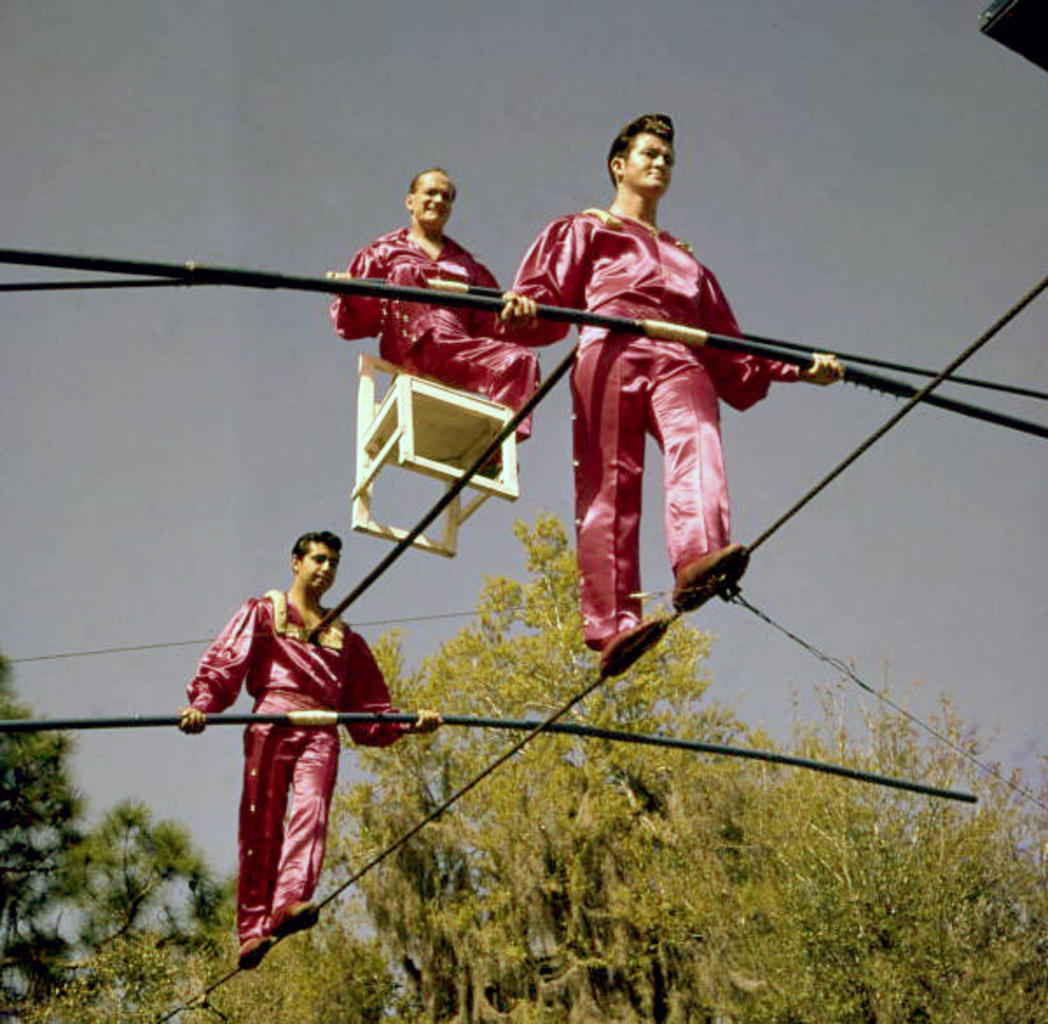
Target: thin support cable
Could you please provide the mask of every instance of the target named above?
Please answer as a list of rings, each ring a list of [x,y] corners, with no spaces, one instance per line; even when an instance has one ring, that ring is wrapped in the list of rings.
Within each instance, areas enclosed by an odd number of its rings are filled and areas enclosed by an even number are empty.
[[[206,1000],[200,1004],[200,1009],[207,1011],[218,1017],[222,1021],[228,1022],[232,1019],[225,1014],[221,1012],[218,1008],[213,1006],[209,1001]]]
[[[196,996],[182,1003],[155,1020],[155,1024],[162,1024],[185,1010],[200,1010],[220,1013],[210,1003],[208,997],[241,973],[242,969],[238,966],[229,970],[213,982]]]
[[[206,637],[186,640],[137,645],[119,646],[3,659],[8,664],[17,664],[136,652],[177,647],[206,645],[213,642],[214,635]],[[425,622],[468,617],[477,613],[473,610],[362,621],[353,622],[353,628],[398,625],[408,623]]]
[[[1048,812],[1048,804],[1043,802],[1034,794],[1019,786],[995,768],[959,745],[946,735],[865,682],[843,661],[826,653],[776,621],[742,597],[737,591],[729,600],[747,610],[794,642],[817,659],[827,664],[840,674],[850,680],[868,694],[888,705],[891,709],[947,747],[953,752],[1010,789],[1017,795],[1031,802],[1043,811]]]
[[[749,546],[751,553],[756,550],[845,470],[868,450],[914,408],[951,373],[973,355],[1048,287],[1048,276],[1046,276],[974,342],[942,370],[937,377],[919,391],[898,411],[771,525]]]

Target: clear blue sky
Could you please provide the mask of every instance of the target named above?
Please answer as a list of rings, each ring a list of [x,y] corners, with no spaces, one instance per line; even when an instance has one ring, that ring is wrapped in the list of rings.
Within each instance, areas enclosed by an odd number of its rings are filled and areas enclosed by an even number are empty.
[[[525,246],[550,217],[609,200],[602,156],[619,123],[650,109],[669,112],[679,125],[678,167],[661,221],[718,273],[745,330],[934,367],[944,365],[1040,278],[1048,267],[1048,74],[977,31],[982,0],[748,0],[744,2],[404,3],[76,0],[9,0],[0,7],[0,202],[4,246],[173,261],[194,260],[312,275],[343,264],[360,244],[402,222],[404,187],[414,171],[439,162],[457,179],[460,197],[449,231],[508,281]],[[4,586],[0,646],[10,658],[213,636],[243,598],[286,583],[289,541],[306,527],[349,528],[356,351],[331,333],[321,296],[198,290],[1,295],[0,398]],[[917,411],[760,551],[746,578],[747,598],[931,716],[941,692],[992,739],[989,756],[1034,771],[1045,746],[1048,448],[1036,439],[929,409]],[[848,386],[829,391],[783,386],[750,413],[724,415],[736,538],[751,539],[897,406],[893,400]],[[543,407],[523,459],[523,496],[515,506],[489,504],[467,530],[456,562],[412,553],[349,612],[354,623],[469,609],[486,574],[523,573],[511,522],[549,510],[571,521],[568,395],[562,388]],[[238,730],[212,731],[193,741],[171,732],[89,734],[80,741],[77,776],[95,814],[128,794],[187,824],[221,869],[233,869],[240,763]],[[179,705],[201,647],[186,646],[121,655],[16,664],[15,685],[40,715],[164,713]],[[717,632],[712,695],[784,739],[794,718],[812,715],[812,689],[834,675],[742,612],[718,603],[693,620]],[[1048,389],[1048,299],[1041,299],[966,368],[970,374]],[[644,585],[653,590],[669,586],[653,451],[644,530]],[[343,593],[388,550],[380,540],[352,537],[336,592]],[[406,652],[414,663],[461,624],[462,619],[408,626]],[[1045,423],[1044,404],[950,392]],[[54,279],[58,274],[8,266],[0,280]],[[567,348],[542,353],[548,371]]]

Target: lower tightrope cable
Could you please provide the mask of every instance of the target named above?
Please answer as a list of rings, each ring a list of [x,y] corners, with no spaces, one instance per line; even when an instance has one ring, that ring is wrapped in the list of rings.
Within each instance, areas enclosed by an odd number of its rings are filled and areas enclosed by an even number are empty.
[[[776,621],[742,597],[737,591],[730,599],[731,603],[737,604],[790,639],[816,658],[829,665],[841,675],[849,679],[864,691],[887,705],[895,712],[943,744],[956,754],[1006,786],[1019,796],[1031,802],[1047,813],[1048,805],[1038,799],[1036,795],[1019,786],[996,769],[959,745],[944,733],[924,721],[865,682],[842,660],[826,653]]]
[[[604,682],[604,677],[596,671],[596,679],[488,765],[476,776],[456,791],[431,812],[363,866],[319,903],[318,908],[325,907],[377,866],[400,849],[429,824],[437,819],[548,727],[560,719]],[[312,630],[311,637],[316,636],[336,618],[398,558],[466,485],[469,479],[498,448],[502,441],[541,399],[572,364],[575,355],[571,352],[465,474],[378,566]],[[754,551],[892,427],[950,374],[973,354],[1048,286],[1048,277],[1011,309],[924,388],[911,398],[902,409],[750,545],[750,552]],[[157,1019],[157,1024],[162,1024],[184,1009],[208,1007],[207,996],[240,972],[238,967],[213,983],[198,996]],[[757,612],[735,593],[732,599]]]
[[[474,777],[448,797],[441,804],[368,862],[317,904],[321,910],[377,866],[405,845],[426,826],[440,817],[456,803],[528,744],[549,726],[558,721],[601,685],[605,678],[594,668],[595,680],[579,691],[564,704],[484,768]],[[163,1016],[158,1018],[156,1024],[162,1024],[183,1010],[201,1006],[208,996],[240,972],[239,967],[230,971],[207,987],[200,995],[180,1005]]]

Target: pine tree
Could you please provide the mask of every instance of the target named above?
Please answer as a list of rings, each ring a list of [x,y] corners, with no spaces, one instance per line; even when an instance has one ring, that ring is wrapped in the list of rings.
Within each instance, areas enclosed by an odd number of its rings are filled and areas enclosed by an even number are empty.
[[[25,1022],[150,1021],[175,998],[187,973],[202,973],[222,945],[222,934],[230,929],[231,903],[228,887],[218,886],[180,825],[155,820],[145,805],[126,802],[110,810],[94,828],[84,830],[69,771],[70,740],[63,733],[0,733],[0,939],[2,950],[3,1011]],[[28,710],[15,700],[5,667],[0,663],[0,718],[27,718]]]
[[[52,913],[59,883],[63,852],[78,839],[77,820],[81,808],[68,775],[69,740],[63,735],[51,733],[20,734],[0,733],[0,968],[0,998],[7,1007],[40,991],[53,978],[55,961],[66,952],[66,942],[57,934]],[[28,710],[15,700],[6,663],[0,657],[0,718],[28,718]]]

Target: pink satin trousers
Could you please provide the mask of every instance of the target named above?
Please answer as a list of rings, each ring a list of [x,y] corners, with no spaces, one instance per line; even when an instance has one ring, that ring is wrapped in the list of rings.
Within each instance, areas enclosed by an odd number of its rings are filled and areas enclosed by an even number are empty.
[[[665,533],[671,566],[675,569],[730,541],[730,513],[720,433],[718,398],[706,370],[696,356],[682,344],[640,337],[584,331],[573,372],[576,521],[579,573],[584,634],[587,645],[599,651],[614,635],[641,622],[641,601],[632,595],[640,590],[639,538],[645,441],[650,432],[663,452]]]
[[[382,357],[403,366],[410,372],[422,373],[464,390],[481,394],[500,404],[519,410],[535,391],[540,375],[538,358],[531,350],[519,344],[493,337],[471,335],[469,318],[459,308],[423,307],[417,304],[395,302],[380,344]],[[389,276],[390,283],[425,288],[429,279],[425,269],[413,261],[394,264]],[[518,441],[530,437],[530,415],[517,428]],[[495,330],[495,318],[488,316],[476,325]]]
[[[270,934],[275,913],[294,902],[310,899],[315,891],[323,862],[329,809],[338,769],[339,739],[335,728],[294,728],[266,723],[247,727],[244,738],[245,765],[239,822],[240,860],[237,925],[241,943],[253,937]],[[285,823],[289,792],[292,796],[292,809]],[[265,707],[257,710],[274,711],[286,709]]]

